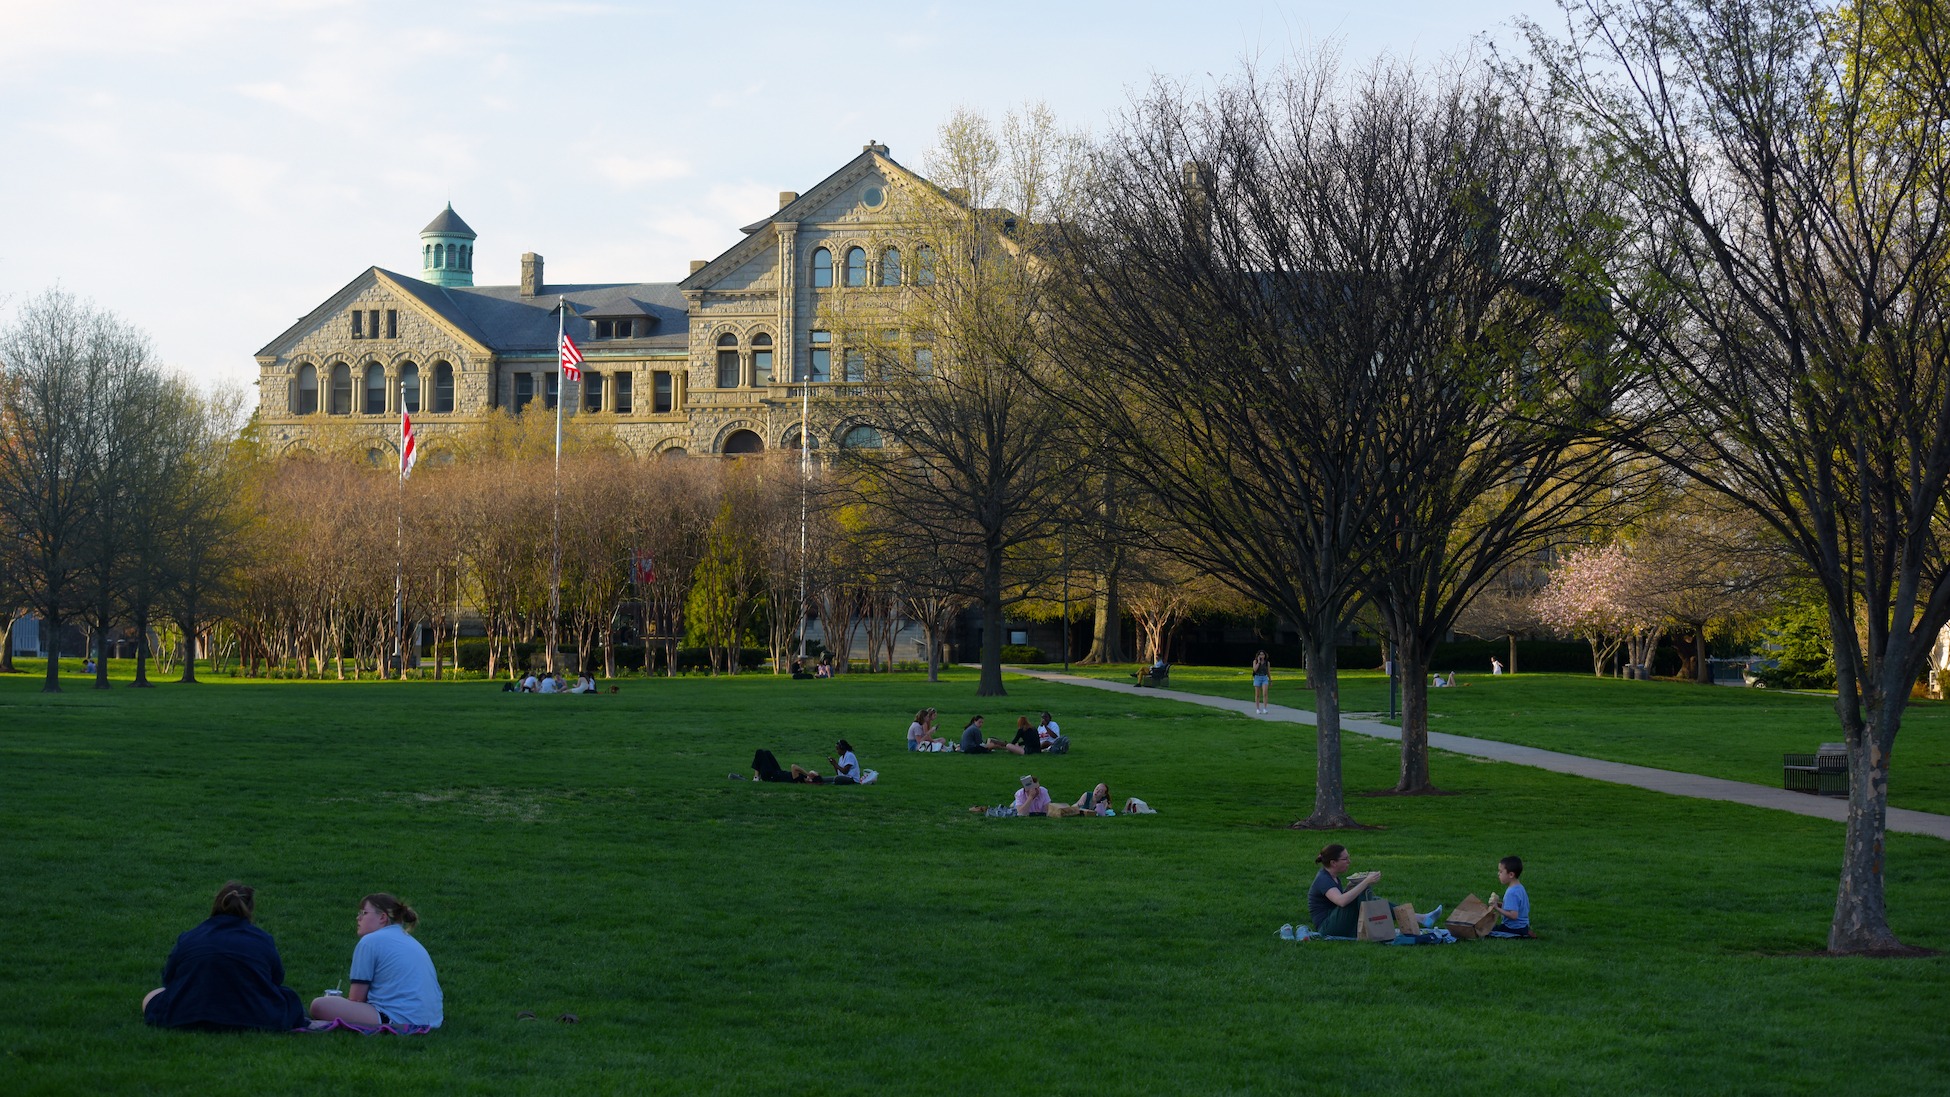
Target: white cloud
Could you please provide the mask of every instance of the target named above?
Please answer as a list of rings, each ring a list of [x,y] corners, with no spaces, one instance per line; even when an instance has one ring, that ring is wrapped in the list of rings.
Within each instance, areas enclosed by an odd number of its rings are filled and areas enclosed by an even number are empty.
[[[692,174],[692,165],[683,159],[667,156],[648,155],[628,156],[614,154],[595,157],[589,164],[596,174],[622,189],[630,189],[647,183],[683,178]]]

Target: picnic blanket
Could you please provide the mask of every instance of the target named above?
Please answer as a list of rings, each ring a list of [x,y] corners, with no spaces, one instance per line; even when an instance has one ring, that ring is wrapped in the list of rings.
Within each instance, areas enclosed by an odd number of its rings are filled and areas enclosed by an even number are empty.
[[[389,1023],[375,1026],[357,1025],[338,1018],[321,1025],[301,1027],[290,1031],[297,1033],[322,1033],[340,1030],[348,1031],[367,1036],[382,1035],[424,1035],[435,1031],[432,1026]]]

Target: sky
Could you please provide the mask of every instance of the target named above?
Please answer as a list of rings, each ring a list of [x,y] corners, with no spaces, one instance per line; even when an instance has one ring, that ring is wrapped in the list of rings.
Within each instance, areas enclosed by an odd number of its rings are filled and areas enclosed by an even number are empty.
[[[918,170],[943,119],[965,107],[999,119],[1013,107],[1041,100],[1069,127],[1102,131],[1134,90],[1161,76],[1197,86],[1333,42],[1352,66],[1382,54],[1430,63],[1470,48],[1480,34],[1508,42],[1517,14],[1559,27],[1554,0],[1152,3],[1017,3],[610,3],[579,0],[390,0],[0,0],[0,325],[27,299],[57,286],[148,331],[160,361],[208,384],[254,384],[255,352],[370,265],[417,275],[420,231],[449,201],[476,232],[476,282],[516,283],[523,251],[542,253],[551,282],[676,281],[741,238],[737,228],[771,214],[781,190],[806,191],[875,140]]]

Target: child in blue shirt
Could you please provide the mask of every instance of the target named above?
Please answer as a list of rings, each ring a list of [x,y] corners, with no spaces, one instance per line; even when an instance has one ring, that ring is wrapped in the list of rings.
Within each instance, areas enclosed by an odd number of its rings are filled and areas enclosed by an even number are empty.
[[[1490,904],[1501,919],[1490,933],[1490,937],[1507,938],[1530,938],[1535,937],[1530,928],[1530,904],[1526,890],[1520,881],[1523,865],[1521,858],[1513,855],[1502,858],[1497,867],[1498,878],[1505,891],[1500,901],[1493,895]]]

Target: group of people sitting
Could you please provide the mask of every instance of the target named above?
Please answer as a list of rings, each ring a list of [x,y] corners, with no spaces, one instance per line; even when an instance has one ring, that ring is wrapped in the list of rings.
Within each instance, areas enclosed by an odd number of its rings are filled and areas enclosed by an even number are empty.
[[[141,1009],[147,1024],[168,1028],[287,1031],[304,1027],[329,1028],[335,1022],[364,1027],[395,1026],[416,1029],[438,1028],[444,1019],[442,993],[430,955],[410,934],[419,921],[416,911],[392,894],[374,893],[361,898],[356,918],[357,935],[346,994],[333,989],[304,1007],[295,991],[283,985],[284,969],[273,938],[254,923],[254,888],[232,880],[217,891],[208,919],[179,937],[163,969],[163,985],[144,996]]]
[[[871,784],[876,776],[872,771],[862,771],[853,748],[847,740],[839,739],[835,747],[837,754],[828,756],[829,775],[795,764],[783,768],[774,753],[762,748],[755,750],[752,765],[754,781],[817,784]],[[735,773],[730,775],[733,779],[744,779]]]
[[[1090,815],[1113,817],[1119,813],[1113,806],[1107,783],[1099,783],[1084,793],[1072,804],[1053,803],[1050,794],[1034,774],[1020,777],[1020,787],[1010,804],[976,805],[970,808],[970,812],[995,817],[1067,816]],[[1126,813],[1155,814],[1143,801],[1132,798],[1125,806]]]
[[[807,670],[803,660],[795,659],[791,664],[791,675],[794,680],[827,679],[834,677],[834,668],[829,654],[822,654],[813,670]]]
[[[599,691],[594,677],[586,672],[579,673],[574,685],[570,686],[559,671],[538,675],[532,672],[520,680],[511,680],[504,684],[502,692],[553,694],[593,694]]]
[[[1039,723],[1032,725],[1027,716],[1019,716],[1013,740],[1005,742],[987,735],[984,730],[985,716],[978,714],[972,717],[956,742],[950,742],[935,730],[936,710],[924,709],[917,713],[908,731],[908,750],[913,751],[954,751],[969,754],[1005,752],[1020,755],[1048,752],[1067,753],[1068,741],[1048,711],[1041,712]]]
[[[1382,877],[1379,871],[1348,875],[1352,857],[1345,845],[1329,844],[1314,858],[1320,867],[1308,891],[1308,910],[1314,933],[1327,938],[1356,938],[1359,925],[1359,905],[1362,900],[1381,900],[1372,890]],[[1520,879],[1524,868],[1521,858],[1513,855],[1500,859],[1496,867],[1499,884],[1505,889],[1501,897],[1492,891],[1487,904],[1499,918],[1488,936],[1500,938],[1531,938],[1530,901]],[[1425,924],[1432,925],[1435,914],[1422,916]]]

